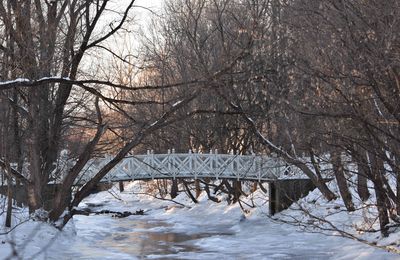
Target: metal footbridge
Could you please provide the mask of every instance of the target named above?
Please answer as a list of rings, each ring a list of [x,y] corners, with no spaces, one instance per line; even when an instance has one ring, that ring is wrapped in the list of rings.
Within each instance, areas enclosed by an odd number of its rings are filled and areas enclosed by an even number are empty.
[[[297,176],[302,172],[294,165],[289,165],[280,159],[266,156],[254,155],[219,154],[215,152],[207,154],[195,153],[178,153],[170,152],[166,154],[156,154],[149,152],[144,155],[134,155],[125,158],[104,177],[100,182],[113,182],[139,180],[166,179],[188,178],[193,179],[202,179],[206,178],[215,179],[227,179],[257,181],[269,181],[279,179],[285,176]],[[87,165],[80,175],[76,183],[77,185],[85,183],[89,180],[107,163],[113,158],[111,157],[105,157],[92,160]]]

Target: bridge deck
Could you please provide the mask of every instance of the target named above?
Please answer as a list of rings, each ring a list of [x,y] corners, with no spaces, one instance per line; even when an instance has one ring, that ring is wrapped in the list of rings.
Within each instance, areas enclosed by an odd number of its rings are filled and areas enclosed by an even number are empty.
[[[131,156],[123,160],[102,179],[102,182],[112,182],[134,180],[189,178],[196,179],[201,178],[267,181],[277,179],[286,174],[297,174],[302,173],[298,168],[288,164],[277,158],[273,158],[265,156],[247,155],[215,154],[208,154],[190,153],[186,154],[172,153],[167,154],[151,154]],[[94,176],[101,167],[111,160],[111,156],[101,159],[97,159],[90,162],[82,172],[79,179],[78,184],[84,183]]]

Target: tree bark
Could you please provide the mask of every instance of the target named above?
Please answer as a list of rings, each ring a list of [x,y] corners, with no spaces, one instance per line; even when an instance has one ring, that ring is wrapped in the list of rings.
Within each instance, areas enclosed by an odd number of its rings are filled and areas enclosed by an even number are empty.
[[[242,188],[241,181],[234,180],[233,183],[233,191],[234,189],[233,203],[235,203],[239,201],[240,200],[240,196],[244,193],[242,190]]]
[[[7,204],[7,209],[5,225],[7,227],[11,227],[12,215],[12,202],[13,198],[12,183],[11,178],[8,178],[8,186],[7,195],[8,199]]]
[[[61,216],[64,210],[65,210],[69,203],[68,199],[71,193],[71,189],[76,179],[80,172],[84,167],[89,160],[97,143],[98,143],[105,130],[107,126],[100,123],[98,127],[97,131],[94,137],[87,145],[84,150],[79,157],[76,163],[69,171],[62,183],[61,187],[55,195],[53,202],[53,206],[51,211],[49,215],[51,221],[56,221]]]
[[[389,219],[388,210],[385,202],[387,199],[384,188],[382,187],[381,183],[374,181],[374,187],[376,195],[376,197],[378,212],[380,227],[380,229],[382,236],[387,237],[389,234],[389,229],[387,225],[389,224]]]
[[[382,181],[381,162],[377,155],[371,154],[370,155],[371,166],[372,172],[372,179],[376,195],[377,206],[380,225],[380,229],[382,236],[387,237],[389,234],[389,230],[387,225],[389,224],[389,218],[388,209],[389,199],[386,192],[387,192],[384,187],[384,182]]]
[[[178,183],[177,179],[173,179],[172,182],[171,188],[170,195],[172,199],[176,198],[178,195]]]
[[[400,215],[400,173],[396,171],[396,192],[397,198],[396,203],[397,215]]]
[[[339,190],[347,211],[351,212],[355,210],[354,204],[353,203],[351,194],[348,187],[344,172],[344,168],[343,164],[341,160],[341,155],[339,151],[336,150],[331,153],[332,159],[331,157],[333,167],[333,171],[336,179]]]
[[[358,171],[357,180],[357,191],[359,195],[361,200],[365,202],[369,199],[370,195],[367,184],[368,176],[372,176],[368,165],[366,164],[367,160],[365,160],[361,161],[357,160]]]

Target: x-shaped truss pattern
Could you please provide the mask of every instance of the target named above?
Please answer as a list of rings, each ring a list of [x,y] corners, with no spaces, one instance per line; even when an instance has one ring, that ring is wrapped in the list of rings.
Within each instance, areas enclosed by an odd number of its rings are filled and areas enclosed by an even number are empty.
[[[201,178],[246,180],[261,181],[267,181],[277,179],[284,175],[300,174],[300,171],[296,166],[290,165],[279,159],[265,156],[247,155],[217,154],[204,154],[194,153],[180,154],[176,153],[162,154],[149,154],[143,155],[139,155],[127,157],[111,170],[102,180],[102,182],[112,182],[134,180],[165,179],[187,178],[196,179]],[[92,160],[82,172],[79,179],[76,184],[83,184],[92,178],[102,166],[109,162],[111,158],[107,157],[103,159]]]

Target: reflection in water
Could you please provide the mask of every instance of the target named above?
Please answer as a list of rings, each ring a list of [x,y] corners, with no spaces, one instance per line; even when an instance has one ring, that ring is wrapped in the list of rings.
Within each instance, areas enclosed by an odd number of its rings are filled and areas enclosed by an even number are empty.
[[[198,231],[189,233],[176,232],[176,226],[160,221],[155,220],[148,216],[136,217],[130,217],[123,219],[116,219],[109,216],[79,216],[76,220],[76,226],[77,234],[73,242],[65,241],[66,248],[61,252],[49,252],[45,259],[53,259],[57,260],[64,259],[116,259],[120,260],[143,259],[256,259],[264,260],[287,259],[301,260],[306,259],[323,260],[334,259],[335,249],[319,235],[305,233],[300,235],[285,226],[265,222],[249,221],[242,222],[233,229],[231,225],[218,223],[209,223],[180,227],[183,230]],[[268,232],[259,231],[261,227]],[[341,240],[340,246],[335,248],[341,248]]]
[[[68,249],[62,252],[61,258],[59,252],[55,253],[51,252],[46,259],[136,259],[136,258],[145,259],[149,257],[152,259],[173,259],[166,255],[190,252],[207,252],[190,242],[194,240],[213,236],[230,235],[234,233],[222,233],[217,230],[189,234],[173,232],[173,226],[165,222],[153,220],[147,220],[135,218],[114,219],[107,216],[89,216],[87,217],[80,217],[79,221],[81,224],[77,226],[78,231],[77,236],[73,244],[68,246]],[[100,217],[102,223],[108,223],[104,226],[86,225],[81,222],[87,223]],[[78,227],[83,224],[84,230]]]
[[[155,254],[159,255],[174,254],[181,252],[200,252],[202,249],[188,242],[195,239],[199,239],[212,236],[231,235],[231,233],[224,233],[208,232],[189,234],[173,232],[166,230],[164,232],[152,231],[150,230],[159,227],[170,227],[170,225],[164,222],[130,220],[129,222],[123,221],[119,223],[119,227],[115,228],[120,231],[113,234],[102,241],[101,245],[108,248],[113,248],[130,255],[142,257]],[[126,224],[130,224],[131,228],[127,228]],[[136,230],[132,231],[132,223],[135,229]]]

